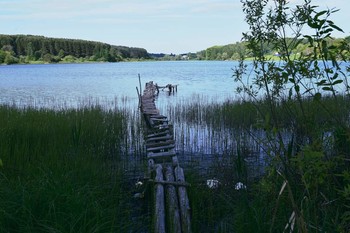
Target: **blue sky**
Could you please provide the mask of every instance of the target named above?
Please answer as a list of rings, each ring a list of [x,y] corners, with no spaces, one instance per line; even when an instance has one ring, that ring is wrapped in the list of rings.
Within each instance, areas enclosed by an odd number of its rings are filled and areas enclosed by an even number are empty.
[[[0,34],[22,34],[41,35],[49,37],[83,39],[103,42],[111,44],[145,48],[149,52],[162,53],[179,53],[196,52],[215,45],[223,45],[236,42],[241,39],[242,32],[247,31],[247,26],[245,22],[241,4],[239,0],[0,0]],[[346,34],[336,34],[335,36],[342,37],[350,35],[349,21],[350,0],[316,0],[312,2],[322,8],[331,8],[335,7],[341,9],[331,19],[344,30]],[[289,0],[294,4],[302,0]]]

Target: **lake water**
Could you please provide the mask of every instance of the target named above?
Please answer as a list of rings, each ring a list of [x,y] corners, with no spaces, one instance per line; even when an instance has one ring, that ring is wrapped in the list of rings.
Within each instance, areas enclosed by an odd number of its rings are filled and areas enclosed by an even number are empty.
[[[223,101],[229,98],[231,99],[235,96],[234,92],[235,86],[232,76],[236,62],[210,61],[172,61],[160,62],[132,62],[110,63],[66,64],[15,65],[7,66],[0,66],[0,103],[15,104],[18,106],[30,106],[55,108],[66,107],[78,107],[91,102],[108,103],[118,100],[126,99],[132,103],[137,103],[137,95],[136,86],[139,86],[138,75],[140,73],[143,89],[145,82],[152,81],[157,83],[161,86],[168,84],[178,84],[178,91],[175,96],[172,96],[170,101],[175,101],[179,99],[191,99],[193,95],[201,96],[218,101]]]

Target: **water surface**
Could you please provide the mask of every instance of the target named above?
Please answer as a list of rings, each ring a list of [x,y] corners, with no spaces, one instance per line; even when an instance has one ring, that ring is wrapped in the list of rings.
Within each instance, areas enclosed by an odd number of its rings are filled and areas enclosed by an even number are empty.
[[[214,99],[218,101],[223,101],[234,96],[234,82],[232,76],[232,68],[238,63],[234,62],[210,61],[166,61],[164,62],[132,62],[110,63],[66,64],[15,65],[7,66],[0,66],[0,103],[14,103],[21,106],[33,105],[39,107],[77,107],[83,103],[91,101],[106,102],[113,101],[116,99],[127,99],[131,101],[137,102],[137,97],[136,86],[139,86],[138,76],[140,73],[143,89],[145,81],[153,81],[162,86],[169,84],[175,84],[179,85],[177,94],[171,98],[171,100],[191,98],[194,95],[205,96],[210,99]]]

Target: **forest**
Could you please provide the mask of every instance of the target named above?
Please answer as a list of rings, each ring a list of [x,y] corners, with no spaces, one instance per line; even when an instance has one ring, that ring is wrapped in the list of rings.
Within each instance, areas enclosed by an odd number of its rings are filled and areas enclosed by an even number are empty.
[[[217,45],[198,52],[193,52],[181,54],[149,54],[146,49],[123,46],[117,46],[99,42],[76,39],[52,38],[42,36],[26,35],[6,35],[0,34],[0,64],[8,64],[45,63],[53,63],[92,62],[115,62],[131,60],[142,60],[146,59],[163,60],[238,60],[242,58],[249,59],[253,57],[252,51],[247,48],[247,42],[244,41],[226,45]],[[295,58],[299,55],[303,55],[308,56],[314,52],[310,46],[307,38],[299,39],[298,46],[292,49],[292,54]],[[350,36],[343,38],[328,38],[329,43],[335,46],[343,45],[344,46],[350,46]],[[271,58],[279,58],[282,54],[278,51],[273,49],[272,45],[266,44],[263,49],[263,53]],[[349,53],[341,55],[350,57]],[[294,40],[290,38],[290,44]]]
[[[147,59],[149,56],[146,50],[142,48],[134,48],[123,46],[117,46],[104,43],[84,40],[56,38],[50,38],[42,36],[26,35],[0,35],[0,64],[33,63],[47,63],[70,62],[114,62],[132,59]]]
[[[221,46],[213,46],[197,53],[197,59],[202,60],[238,60],[242,58],[248,59],[254,56],[251,50],[247,48],[247,42],[235,42],[237,43]],[[314,52],[307,38],[302,38],[298,40],[298,45],[292,49],[292,54],[297,55],[303,55],[308,56]],[[336,46],[344,45],[343,46],[350,46],[350,36],[348,36],[344,38],[327,38],[327,42],[331,45]],[[274,49],[272,43],[270,44],[265,44],[263,50],[263,54],[278,57],[281,55],[281,52]],[[287,38],[287,44],[294,44],[294,38]],[[349,54],[342,54],[345,55],[349,58]]]

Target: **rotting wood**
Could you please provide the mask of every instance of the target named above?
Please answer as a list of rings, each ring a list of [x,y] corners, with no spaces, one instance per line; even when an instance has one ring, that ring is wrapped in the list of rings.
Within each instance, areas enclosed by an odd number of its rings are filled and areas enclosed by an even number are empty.
[[[165,175],[166,181],[168,185],[165,187],[166,191],[167,214],[167,220],[168,226],[167,228],[169,232],[174,233],[181,233],[181,222],[179,209],[178,200],[177,196],[176,189],[172,183],[176,183],[174,181],[174,175],[172,166],[167,165],[165,169]]]
[[[144,140],[148,140],[149,139],[158,137],[171,136],[170,133],[170,131],[168,130],[160,130],[158,131],[157,131],[151,134],[147,135],[146,139]],[[170,139],[166,140],[162,140],[165,141],[169,141]],[[147,142],[150,143],[155,143],[153,142]]]
[[[169,140],[160,142],[152,143],[146,143],[146,146],[147,148],[156,147],[162,146],[173,145],[175,144],[175,141],[173,140]]]
[[[153,158],[170,157],[176,155],[176,152],[174,151],[169,151],[167,152],[158,152],[160,153],[149,152],[147,155],[148,159]]]
[[[163,118],[158,118],[150,117],[151,120],[156,121],[163,122],[167,122],[168,124],[168,120]]]
[[[168,181],[156,181],[152,179],[147,180],[150,182],[162,184],[167,185],[182,186],[189,187],[192,185],[186,182],[180,182],[172,181],[174,182]],[[172,166],[171,164],[167,164],[167,166]]]
[[[173,144],[169,145],[168,145],[156,147],[151,147],[146,149],[148,153],[149,152],[158,151],[164,150],[167,150],[175,148],[175,145]]]
[[[155,232],[158,233],[165,233],[165,204],[164,191],[164,187],[162,184],[158,183],[155,186],[155,203],[156,201],[155,208]],[[156,166],[156,175],[155,180],[158,181],[163,181],[163,176],[162,167],[159,163]]]
[[[150,115],[150,117],[155,118],[166,118],[168,117],[158,114],[154,115]]]
[[[173,139],[173,137],[169,135],[169,136],[156,137],[150,138],[147,139],[146,142],[160,141],[164,141]]]
[[[191,211],[189,203],[189,201],[187,193],[186,188],[182,186],[180,186],[179,188],[178,186],[179,203],[180,207],[181,219],[182,232],[185,233],[190,233],[191,231],[191,220],[190,222],[191,216]],[[183,170],[179,165],[175,169],[175,173],[176,181],[183,182],[185,182],[185,178]]]

